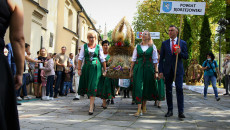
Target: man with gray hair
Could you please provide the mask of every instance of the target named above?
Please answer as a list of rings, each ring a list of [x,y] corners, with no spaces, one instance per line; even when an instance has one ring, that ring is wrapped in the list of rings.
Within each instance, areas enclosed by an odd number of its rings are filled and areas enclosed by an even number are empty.
[[[223,69],[223,73],[225,76],[225,85],[224,86],[226,90],[226,93],[222,95],[229,95],[230,80],[230,71],[229,73],[230,69],[230,54],[226,54],[225,58],[224,59]]]

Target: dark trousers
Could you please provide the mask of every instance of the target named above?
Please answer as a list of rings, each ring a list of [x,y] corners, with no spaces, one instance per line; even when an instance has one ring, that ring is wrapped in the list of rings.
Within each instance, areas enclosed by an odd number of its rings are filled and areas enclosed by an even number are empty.
[[[70,91],[73,91],[73,86],[72,88],[73,80],[73,72],[71,72],[70,76],[71,80],[69,86],[70,84],[69,89],[70,87]]]
[[[21,88],[23,92],[23,96],[27,96],[26,82],[26,77],[29,76],[27,72],[26,74],[23,74],[23,78],[22,85],[16,92],[16,95],[17,97],[20,96]]]
[[[46,91],[46,96],[49,96],[50,94],[50,97],[53,97],[53,85],[54,79],[54,75],[49,76],[47,78]]]
[[[230,75],[225,75],[225,85],[226,93],[229,93],[230,81]]]
[[[183,88],[182,89],[183,83],[183,75],[177,75],[176,78],[176,83],[175,81],[176,89],[177,101],[178,107],[178,111],[179,113],[183,113],[184,111],[184,103]],[[172,86],[174,74],[172,69],[168,75],[165,75],[166,87],[166,97],[167,101],[168,111],[173,111],[173,103]]]
[[[57,76],[56,83],[54,91],[56,95],[58,92],[59,87],[60,88],[60,92],[62,92],[63,86],[63,71],[58,71],[56,72]]]

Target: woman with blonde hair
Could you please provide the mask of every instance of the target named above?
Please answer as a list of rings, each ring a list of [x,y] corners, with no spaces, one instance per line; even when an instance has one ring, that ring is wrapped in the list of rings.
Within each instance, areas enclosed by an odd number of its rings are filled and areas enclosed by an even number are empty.
[[[90,99],[90,104],[89,115],[92,115],[95,107],[94,101],[97,94],[97,89],[100,77],[101,77],[102,73],[102,66],[103,64],[104,71],[103,75],[107,74],[106,73],[106,64],[104,56],[102,47],[97,44],[96,43],[97,35],[95,31],[92,30],[87,33],[88,44],[84,44],[81,49],[79,56],[78,67],[77,66],[78,71],[78,75],[80,76],[79,86],[78,93],[79,95],[83,95],[87,94],[87,95]],[[82,68],[81,68],[83,59],[84,60],[84,64]]]
[[[37,91],[39,99],[40,98],[42,97],[42,86],[41,82],[42,84],[41,77],[41,69],[40,68],[44,66],[44,63],[47,59],[47,51],[44,47],[40,49],[38,60],[40,60],[42,63],[39,64],[38,77],[38,86]],[[43,64],[42,65],[42,66],[39,65]]]
[[[158,77],[158,65],[157,67],[158,59],[157,50],[155,45],[152,42],[149,31],[144,31],[142,38],[142,42],[136,46],[133,52],[132,61],[130,71],[130,76],[131,78],[133,74],[133,98],[138,105],[138,110],[136,114],[135,112],[135,116],[139,116],[143,114],[141,113],[146,113],[146,104],[147,100],[154,100],[156,96],[154,90],[155,84],[155,80],[153,79]],[[142,112],[141,112],[141,107],[143,108]]]

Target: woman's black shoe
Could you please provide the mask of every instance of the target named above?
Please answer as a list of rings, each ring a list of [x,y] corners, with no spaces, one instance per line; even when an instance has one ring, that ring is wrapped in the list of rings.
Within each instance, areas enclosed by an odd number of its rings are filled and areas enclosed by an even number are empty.
[[[106,102],[106,103],[108,106],[110,102],[109,98]]]
[[[93,112],[89,112],[89,115],[93,115]]]
[[[103,105],[103,109],[107,109],[106,105],[105,108]]]
[[[93,112],[90,112],[89,111],[89,115],[93,115]],[[95,103],[94,106],[93,111],[95,110]]]

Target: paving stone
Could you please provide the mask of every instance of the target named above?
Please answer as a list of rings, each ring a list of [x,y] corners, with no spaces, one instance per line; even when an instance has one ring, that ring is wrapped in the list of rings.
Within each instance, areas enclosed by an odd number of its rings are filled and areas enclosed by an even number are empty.
[[[209,94],[208,96],[208,100],[203,100],[203,95],[198,93],[193,92],[188,90],[184,90],[185,108],[185,112],[184,113],[186,117],[184,120],[179,120],[177,116],[178,113],[175,90],[173,90],[174,95],[173,98],[173,106],[174,108],[172,117],[166,118],[164,116],[167,111],[167,105],[165,100],[161,102],[162,107],[160,109],[154,106],[154,101],[147,101],[147,113],[145,113],[140,117],[135,117],[134,114],[137,110],[137,105],[131,105],[132,98],[127,98],[125,99],[121,96],[119,96],[114,99],[115,103],[114,105],[109,105],[107,109],[104,110],[101,106],[102,100],[98,98],[95,99],[96,108],[93,115],[88,115],[89,107],[89,100],[86,98],[81,98],[81,100],[73,101],[74,94],[70,94],[66,97],[60,97],[52,101],[44,101],[40,100],[23,103],[24,105],[18,106],[20,122],[20,126],[22,130],[32,130],[36,129],[51,130],[77,130],[106,130],[110,129],[119,130],[157,130],[162,129],[169,130],[186,129],[199,129],[203,130],[210,129],[230,129],[230,98],[225,96],[220,95],[222,101],[216,102],[213,95]]]

